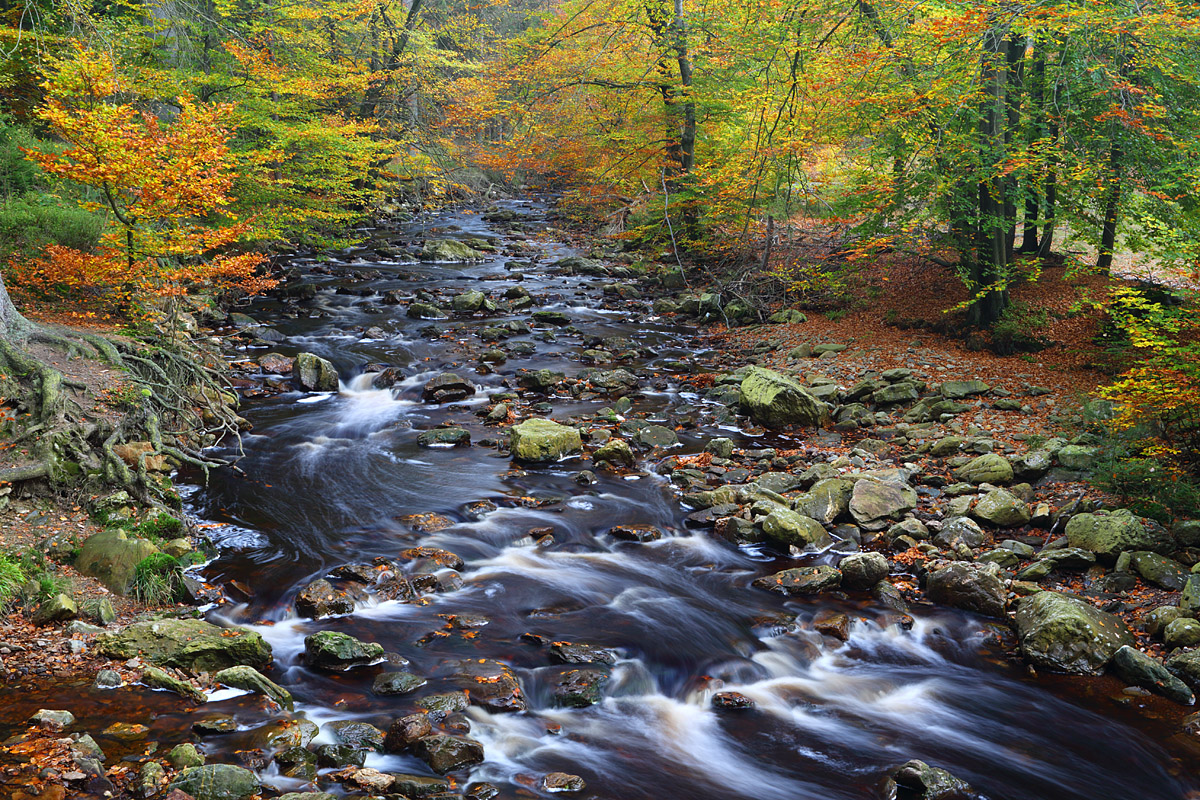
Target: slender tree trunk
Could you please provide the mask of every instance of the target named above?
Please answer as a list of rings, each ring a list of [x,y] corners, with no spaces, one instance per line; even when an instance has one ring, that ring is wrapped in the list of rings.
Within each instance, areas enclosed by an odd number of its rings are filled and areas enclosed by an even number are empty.
[[[1043,39],[1039,38],[1033,44],[1034,49],[1030,85],[1029,111],[1034,123],[1029,126],[1028,144],[1032,145],[1046,136],[1044,98],[1046,68]],[[1037,175],[1031,173],[1026,175],[1025,190],[1025,203],[1023,223],[1023,238],[1020,250],[1024,253],[1036,253],[1039,249],[1038,224],[1040,208],[1039,197],[1039,186],[1042,182]]]
[[[692,93],[692,66],[688,49],[686,20],[684,15],[683,0],[675,0],[675,15],[673,23],[675,52],[680,78],[682,101],[682,120],[679,138],[680,176],[687,176],[695,165],[696,113],[695,101]],[[698,217],[694,203],[684,202],[684,219],[685,231],[688,238],[694,240],[699,238]]]
[[[1120,145],[1114,142],[1110,152],[1109,169],[1110,173],[1109,182],[1105,195],[1101,240],[1097,261],[1097,271],[1107,274],[1111,269],[1116,240],[1122,191],[1122,179],[1123,153]]]
[[[1020,128],[1022,97],[1024,90],[1024,64],[1026,44],[1026,37],[1013,33],[1008,39],[1006,48],[1007,92],[1005,100],[1006,110],[1006,122],[1004,134],[1005,153],[1011,153],[1014,139]],[[1004,181],[1004,223],[1005,231],[1006,263],[1011,262],[1015,248],[1017,213],[1017,201],[1019,194],[1018,176],[1014,171]]]
[[[1044,87],[1045,102],[1042,107],[1047,124],[1049,140],[1048,174],[1045,181],[1044,205],[1041,218],[1043,223],[1042,234],[1038,249],[1038,258],[1045,259],[1050,255],[1054,242],[1056,230],[1057,198],[1057,187],[1059,163],[1058,155],[1061,136],[1061,132],[1057,115],[1058,83],[1056,79],[1050,92],[1046,93]]]

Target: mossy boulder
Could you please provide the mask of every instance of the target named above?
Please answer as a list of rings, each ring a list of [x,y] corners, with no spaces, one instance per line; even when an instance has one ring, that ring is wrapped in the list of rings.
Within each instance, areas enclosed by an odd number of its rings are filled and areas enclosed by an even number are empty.
[[[750,367],[740,385],[741,405],[756,422],[772,428],[779,428],[795,425],[819,427],[830,422],[830,408],[794,379],[777,372],[759,367]]]
[[[250,666],[238,665],[217,672],[214,676],[215,681],[230,687],[253,692],[264,695],[289,711],[293,709],[293,699],[290,692],[272,681]]]
[[[485,260],[484,254],[458,239],[445,239],[434,239],[426,242],[419,255],[420,261],[451,263],[465,263]]]
[[[377,643],[366,643],[346,634],[333,631],[321,631],[305,637],[305,655],[307,663],[312,667],[332,671],[341,671],[373,663],[381,659],[384,654],[383,647]]]
[[[1111,565],[1123,551],[1148,551],[1156,553],[1169,553],[1174,547],[1173,540],[1167,531],[1157,523],[1137,516],[1127,509],[1075,515],[1066,525],[1067,538],[1070,545],[1095,553],[1098,559]]]
[[[179,668],[193,673],[214,672],[239,665],[263,668],[272,662],[271,646],[256,632],[238,628],[223,628],[201,620],[187,619],[162,619],[135,623],[118,632],[98,636],[96,642],[98,651],[112,658],[127,659],[139,656],[157,666]]]
[[[1056,592],[1043,591],[1021,599],[1016,616],[1016,627],[1023,655],[1037,667],[1067,673],[1091,675],[1100,674],[1121,647],[1136,644],[1133,635],[1119,617],[1099,610],[1081,599]]]
[[[331,392],[338,390],[338,373],[332,362],[310,353],[305,352],[297,355],[293,364],[292,376],[298,387],[306,391]]]
[[[109,590],[124,595],[133,578],[138,564],[149,556],[160,552],[157,546],[145,539],[131,538],[122,530],[109,530],[89,537],[83,544],[75,563],[76,569],[83,574],[99,579]]]
[[[530,419],[512,428],[510,432],[510,452],[516,460],[528,462],[553,462],[565,456],[582,450],[582,441],[578,429],[562,425],[551,420],[543,419]]]
[[[1012,482],[1014,475],[1014,470],[1010,462],[1004,457],[994,453],[989,453],[975,458],[954,472],[955,479],[975,484],[987,483],[992,484],[1006,484]]]
[[[179,790],[198,800],[237,800],[257,794],[261,788],[261,783],[255,774],[247,769],[225,764],[214,764],[185,769],[170,785],[170,790]]]

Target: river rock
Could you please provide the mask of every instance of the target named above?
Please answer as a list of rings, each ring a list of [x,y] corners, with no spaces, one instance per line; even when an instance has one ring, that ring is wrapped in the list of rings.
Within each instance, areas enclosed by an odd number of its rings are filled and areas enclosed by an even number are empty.
[[[754,587],[785,595],[807,595],[816,594],[839,586],[842,578],[841,572],[835,568],[827,565],[818,565],[788,569],[771,575],[760,577],[751,583]]]
[[[1200,621],[1187,617],[1179,617],[1164,624],[1161,631],[1164,643],[1169,649],[1194,647],[1200,644]]]
[[[426,678],[407,672],[399,671],[382,673],[373,680],[372,690],[374,694],[386,696],[408,694],[427,683]]]
[[[999,567],[995,564],[982,565],[956,561],[928,574],[926,590],[930,601],[991,617],[1004,617],[1007,592],[999,576]]]
[[[583,708],[601,702],[603,689],[611,679],[609,671],[596,668],[579,668],[562,671],[552,688],[552,697],[555,705],[572,708]]]
[[[849,479],[837,478],[827,478],[816,481],[808,492],[796,498],[793,503],[794,510],[819,522],[829,524],[849,513],[849,506],[855,482]]]
[[[415,741],[432,733],[432,725],[428,714],[413,714],[395,720],[389,728],[383,743],[384,752],[396,753],[401,752],[410,746]]]
[[[989,537],[975,521],[965,517],[956,517],[948,520],[943,524],[942,528],[933,538],[934,543],[943,547],[951,546],[957,539],[971,548],[978,548],[987,543]]]
[[[484,305],[486,298],[483,292],[475,290],[468,290],[454,297],[450,303],[455,311],[466,313],[472,313],[481,309]]]
[[[971,512],[976,518],[1000,527],[1018,527],[1029,523],[1031,516],[1027,505],[1021,500],[1006,490],[998,488],[990,491],[976,503]]]
[[[959,480],[974,484],[988,483],[993,484],[1006,484],[1012,482],[1014,475],[1013,467],[1010,462],[1002,456],[994,453],[989,453],[977,457],[955,471],[953,476]]]
[[[375,751],[383,750],[385,743],[385,735],[383,731],[374,725],[365,722],[354,720],[339,720],[328,723],[323,726],[332,736],[337,743],[362,750]]]
[[[1060,465],[1066,469],[1076,471],[1088,471],[1092,469],[1099,457],[1100,451],[1098,447],[1075,445],[1066,445],[1057,452],[1056,457]]]
[[[1057,592],[1043,591],[1020,599],[1016,619],[1016,627],[1023,654],[1037,667],[1068,673],[1098,675],[1122,646],[1135,644],[1132,634],[1120,618],[1095,608],[1083,600]]]
[[[970,396],[986,394],[990,389],[988,384],[980,380],[955,380],[943,382],[940,388],[941,395],[948,399],[963,399]]]
[[[157,667],[148,666],[143,669],[140,681],[143,685],[151,688],[171,691],[198,704],[203,704],[207,702],[207,696],[200,690],[191,684],[176,677]]]
[[[679,444],[678,435],[672,430],[664,426],[651,424],[644,427],[637,431],[636,436],[638,442],[647,447],[672,447]]]
[[[267,678],[254,668],[242,665],[218,671],[214,676],[214,680],[227,686],[257,693],[265,696],[290,711],[293,707],[293,699],[290,692]]]
[[[570,793],[581,792],[587,787],[583,778],[579,776],[561,772],[553,772],[544,776],[539,785],[541,791],[549,793]]]
[[[418,446],[428,448],[469,446],[471,442],[470,432],[460,427],[442,427],[421,432],[417,438]]]
[[[182,791],[198,800],[237,800],[257,794],[261,788],[261,783],[255,774],[247,769],[225,764],[214,764],[185,769],[170,785],[169,789]]]
[[[41,602],[34,611],[32,621],[39,626],[73,619],[78,616],[79,610],[77,605],[71,596],[60,592]]]
[[[454,682],[466,691],[471,702],[492,712],[514,712],[526,710],[527,704],[517,677],[509,667],[497,661],[486,659],[471,659],[449,664],[455,668]]]
[[[547,419],[528,419],[510,430],[510,451],[515,459],[528,462],[548,462],[555,461],[569,454],[576,453],[582,449],[582,441],[578,429],[562,425]]]
[[[182,770],[187,768],[203,766],[205,762],[205,758],[192,743],[182,743],[171,749],[167,755],[167,761],[175,770]]]
[[[785,508],[780,507],[772,511],[761,522],[763,532],[769,540],[785,547],[793,545],[802,548],[813,546],[823,546],[831,543],[831,538],[823,526],[815,520]]]
[[[306,391],[327,392],[337,391],[339,379],[337,370],[330,361],[310,353],[304,352],[297,355],[293,364],[292,373],[293,379],[299,388]]]
[[[139,656],[154,665],[183,669],[193,673],[214,672],[239,665],[261,668],[271,665],[272,649],[257,632],[236,628],[222,628],[202,620],[188,619],[162,619],[135,623],[121,631],[97,636],[96,645],[99,652],[112,658],[129,659]]]
[[[426,241],[418,256],[421,261],[448,263],[464,263],[481,261],[485,260],[485,255],[465,243],[456,239],[444,238]]]
[[[1171,674],[1165,666],[1133,647],[1126,645],[1116,651],[1112,661],[1115,672],[1125,682],[1162,695],[1180,704],[1191,705],[1195,702],[1193,693],[1183,681]]]
[[[1112,564],[1122,552],[1143,550],[1158,553],[1167,553],[1173,549],[1173,543],[1170,536],[1164,528],[1156,522],[1136,516],[1130,510],[1121,509],[1113,511],[1079,514],[1071,518],[1065,529],[1069,544],[1095,553],[1099,560],[1107,564]]]
[[[854,483],[849,505],[850,514],[861,525],[888,518],[893,518],[915,507],[917,502],[916,492],[906,485],[867,479],[863,479]]]
[[[61,730],[74,724],[76,720],[75,716],[69,711],[53,709],[40,709],[28,719],[30,723],[46,728],[57,730]]]
[[[930,766],[923,761],[913,760],[891,771],[884,792],[887,797],[900,797],[906,800],[966,800],[977,796],[970,785],[942,769]]]
[[[311,583],[299,592],[295,600],[295,608],[298,615],[312,619],[317,619],[334,615],[348,614],[354,611],[355,603],[345,592],[337,589],[328,580],[320,579]]]
[[[795,425],[819,427],[830,422],[829,407],[812,395],[807,389],[794,379],[777,372],[759,367],[750,367],[740,385],[741,403],[753,420],[768,427],[777,428]]]
[[[484,758],[483,746],[477,741],[462,736],[446,735],[432,735],[416,740],[411,746],[413,753],[428,764],[436,772],[442,775],[483,762]]]
[[[94,535],[85,540],[75,561],[75,567],[80,573],[99,579],[109,590],[124,595],[134,575],[137,564],[151,555],[160,552],[157,546],[145,539],[131,538],[122,530],[108,530]]]
[[[615,665],[618,655],[613,650],[592,645],[567,642],[554,642],[548,650],[551,659],[564,664],[592,664]]]
[[[428,303],[420,302],[413,302],[408,307],[406,313],[407,317],[415,319],[430,320],[441,320],[448,319],[447,315],[435,306]]]
[[[593,452],[593,462],[598,463],[608,463],[619,467],[632,468],[636,463],[636,459],[632,449],[628,443],[620,439],[612,439]]]
[[[1181,591],[1185,586],[1190,573],[1181,564],[1167,557],[1148,551],[1138,551],[1131,554],[1130,565],[1143,579],[1161,588],[1171,591]]]
[[[373,663],[381,659],[384,654],[383,647],[377,643],[366,643],[346,634],[333,631],[321,631],[305,637],[305,654],[307,663],[316,668],[334,671],[341,671]]]
[[[838,565],[841,575],[841,588],[853,591],[867,591],[889,575],[889,565],[886,557],[879,553],[870,553],[854,553],[842,558]]]
[[[436,376],[424,385],[422,395],[425,403],[444,403],[460,401],[475,394],[476,390],[474,384],[455,373],[447,372]]]

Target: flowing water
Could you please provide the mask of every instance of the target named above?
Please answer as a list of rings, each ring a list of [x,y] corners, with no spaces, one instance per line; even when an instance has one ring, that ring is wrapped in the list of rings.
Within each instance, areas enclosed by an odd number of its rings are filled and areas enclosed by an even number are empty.
[[[557,770],[584,777],[587,797],[788,800],[874,797],[886,769],[916,757],[947,769],[989,798],[1181,798],[1200,786],[1187,751],[1164,743],[1171,727],[1126,706],[1160,702],[1121,696],[1119,686],[1099,681],[1042,682],[1008,666],[984,645],[988,626],[978,618],[943,610],[917,609],[911,630],[896,624],[896,615],[865,600],[787,599],[750,588],[753,578],[791,565],[760,550],[736,547],[690,527],[666,480],[651,470],[623,477],[603,472],[592,486],[575,482],[583,460],[523,470],[478,440],[503,435],[473,413],[521,367],[579,372],[583,337],[628,336],[645,350],[639,363],[624,366],[651,380],[634,407],[693,422],[675,453],[699,452],[707,438],[730,435],[749,448],[761,439],[714,425],[698,399],[679,390],[672,377],[711,357],[696,347],[695,331],[656,319],[637,302],[618,312],[601,308],[598,279],[549,274],[548,264],[569,250],[540,234],[546,212],[537,202],[513,202],[543,255],[520,281],[547,308],[568,312],[583,336],[560,332],[555,343],[527,335],[538,350],[479,375],[464,340],[497,318],[430,322],[406,318],[403,305],[380,305],[381,292],[479,288],[490,293],[518,283],[503,266],[513,255],[470,266],[383,262],[368,246],[294,264],[320,287],[313,316],[297,316],[279,301],[263,300],[250,313],[287,336],[273,351],[315,353],[334,361],[343,381],[337,394],[290,393],[250,400],[242,411],[254,424],[237,471],[222,470],[188,499],[221,550],[205,574],[244,600],[213,613],[261,632],[275,648],[276,679],[295,693],[298,710],[317,723],[356,718],[385,728],[424,694],[452,690],[463,659],[493,659],[509,665],[520,679],[529,710],[515,714],[469,709],[470,736],[484,744],[487,759],[459,782],[490,781],[507,798],[536,796],[539,777]],[[298,589],[340,565],[390,556],[415,545],[443,548],[462,556],[461,583],[413,604],[363,599],[353,614],[316,621],[295,618],[290,605]],[[404,656],[430,683],[411,696],[379,697],[370,690],[379,666],[332,674],[310,670],[302,661],[304,635],[325,629],[345,632]],[[528,634],[610,648],[619,654],[604,700],[588,709],[554,708],[549,695],[558,667]],[[372,246],[445,235],[505,237],[473,213],[450,212],[372,234]],[[455,369],[481,386],[475,397],[451,408],[421,403],[422,383],[445,369]],[[416,435],[449,419],[468,428],[477,444],[467,448],[418,448]],[[814,613],[841,610],[854,619],[847,642],[821,635],[810,626]],[[667,534],[651,543],[617,542],[603,533],[617,524],[653,525]],[[386,772],[426,772],[424,764],[408,756],[372,755],[366,764]],[[756,701],[753,711],[717,711],[710,696],[731,689]],[[431,511],[454,523],[434,533],[417,532],[403,517]],[[602,403],[558,400],[549,415],[561,420],[595,411]],[[371,364],[397,367],[405,377],[391,389],[372,389]],[[243,697],[209,704],[237,714],[245,727],[260,722]],[[301,785],[267,767],[263,777],[281,792]],[[534,543],[530,530],[552,528],[553,544]],[[363,338],[370,325],[383,329],[383,338]],[[237,738],[206,746],[235,750]]]

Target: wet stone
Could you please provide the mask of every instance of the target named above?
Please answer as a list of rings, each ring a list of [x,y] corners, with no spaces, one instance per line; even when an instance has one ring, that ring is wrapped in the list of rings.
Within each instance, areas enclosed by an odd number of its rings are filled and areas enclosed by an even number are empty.
[[[607,531],[607,535],[623,541],[645,542],[654,541],[661,538],[661,531],[652,526],[644,525],[622,525],[612,527]]]
[[[584,779],[579,776],[555,771],[544,776],[540,783],[541,790],[548,793],[570,793],[583,791],[586,787]]]
[[[336,721],[325,724],[324,728],[329,731],[338,743],[359,749],[377,751],[383,749],[385,736],[378,727],[361,721]]]
[[[594,664],[615,665],[617,658],[616,653],[612,650],[585,644],[578,644],[567,642],[555,642],[550,647],[548,652],[552,659],[560,663],[569,664]]]
[[[604,688],[611,678],[609,672],[596,669],[581,668],[568,670],[560,673],[552,689],[552,694],[555,705],[574,708],[583,708],[600,702]]]
[[[731,691],[724,691],[713,694],[711,702],[713,707],[722,710],[746,710],[753,709],[755,705],[754,701],[742,694]]]
[[[327,580],[321,579],[311,583],[299,592],[295,601],[296,612],[301,616],[314,619],[335,615],[348,614],[354,611],[355,603],[345,592],[337,589]]]
[[[467,710],[469,706],[469,699],[465,691],[450,692],[428,695],[416,701],[417,706],[426,710],[433,714],[444,716],[451,713]]]
[[[431,735],[417,740],[411,745],[414,755],[424,761],[437,773],[446,774],[484,761],[483,744],[465,737],[448,735]]]
[[[407,694],[428,683],[424,678],[408,672],[391,672],[378,675],[373,681],[372,690],[374,694],[386,696]]]
[[[757,588],[785,595],[810,595],[838,587],[842,577],[840,571],[828,565],[820,565],[811,567],[802,567],[790,569],[756,579],[752,585]]]
[[[415,741],[432,733],[432,725],[428,714],[413,714],[395,720],[390,727],[383,742],[383,749],[387,752],[402,752]]]

